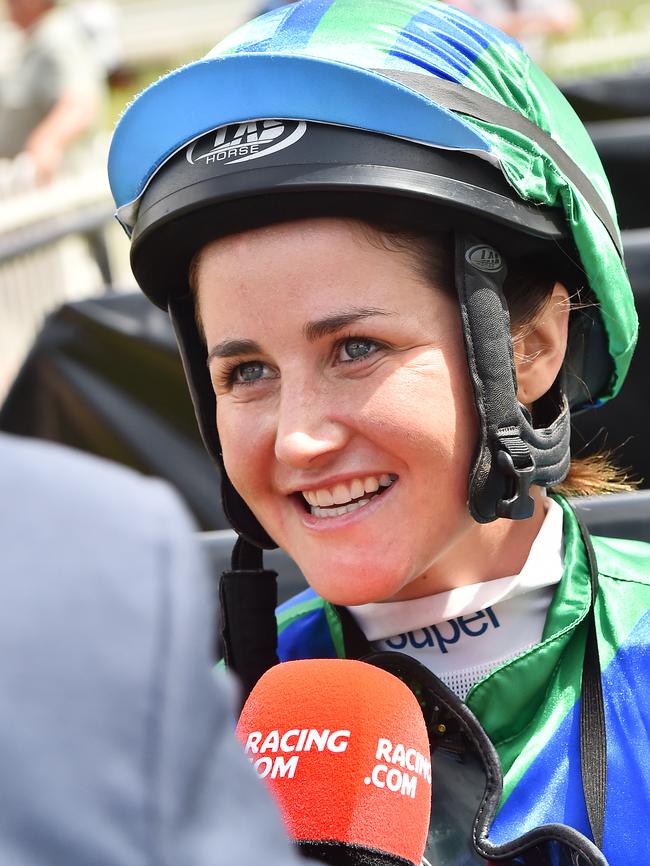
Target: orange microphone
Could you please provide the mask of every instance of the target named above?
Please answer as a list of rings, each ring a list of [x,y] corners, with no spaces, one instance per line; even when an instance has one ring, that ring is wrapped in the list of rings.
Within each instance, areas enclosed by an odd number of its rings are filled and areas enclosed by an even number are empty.
[[[338,866],[420,866],[426,843],[431,804],[431,767],[428,735],[420,706],[410,689],[392,674],[372,665],[352,660],[326,659],[285,662],[268,670],[256,684],[244,707],[236,730],[248,756],[278,802],[288,832],[305,855]]]

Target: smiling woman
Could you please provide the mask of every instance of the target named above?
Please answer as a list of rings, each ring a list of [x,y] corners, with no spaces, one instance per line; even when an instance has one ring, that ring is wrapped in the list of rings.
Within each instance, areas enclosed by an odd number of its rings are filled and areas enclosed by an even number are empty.
[[[537,512],[529,521],[476,523],[467,511],[467,485],[478,427],[463,344],[459,309],[449,284],[448,253],[439,241],[439,284],[433,286],[413,248],[391,249],[368,224],[331,217],[278,224],[213,241],[199,253],[192,269],[198,312],[208,346],[208,363],[217,400],[217,421],[227,475],[271,537],[297,561],[315,590],[332,602],[346,604],[413,598],[521,571],[544,516],[540,489],[533,489]],[[568,309],[565,291],[557,284],[552,309],[528,325],[525,342],[538,348],[526,352],[522,388],[534,381],[540,397],[556,379],[565,350]],[[398,536],[389,530],[401,524]]]
[[[249,24],[201,60],[163,79],[135,100],[116,129],[109,166],[120,219],[132,238],[132,268],[144,292],[173,319],[205,445],[221,468],[225,509],[239,536],[232,573],[224,576],[225,658],[250,687],[275,657],[275,621],[261,550],[279,545],[297,561],[311,588],[277,611],[279,659],[369,655],[410,682],[416,669],[427,673],[414,687],[426,712],[433,755],[463,755],[463,771],[443,760],[450,787],[442,813],[434,807],[426,857],[441,866],[461,866],[493,859],[531,866],[626,864],[650,858],[650,843],[640,831],[650,800],[650,775],[641,744],[650,715],[646,650],[650,639],[650,551],[640,543],[589,538],[561,491],[609,490],[621,481],[608,472],[590,476],[569,453],[570,415],[614,397],[625,377],[636,337],[636,320],[609,188],[586,132],[558,92],[512,40],[448,5],[420,0],[303,0]],[[464,799],[465,781],[478,765],[479,750],[486,795]],[[474,820],[457,831],[455,817],[472,813]],[[456,721],[441,722],[442,705]]]
[[[368,240],[368,229],[343,219],[327,218],[281,224],[217,240],[203,250],[195,270],[199,314],[209,348],[211,377],[217,400],[217,421],[228,477],[273,539],[294,557],[316,591],[333,602],[351,604],[420,595],[449,588],[450,575],[463,582],[457,562],[465,573],[476,573],[459,547],[460,539],[474,547],[470,530],[482,532],[467,512],[467,479],[476,437],[476,422],[462,341],[458,306],[449,291],[433,288],[418,274],[411,252],[392,252]],[[413,517],[397,539],[389,530],[407,514]],[[445,490],[445,512],[440,512],[437,490]],[[354,499],[365,504],[360,508],[345,508]],[[364,499],[366,480],[370,499]]]

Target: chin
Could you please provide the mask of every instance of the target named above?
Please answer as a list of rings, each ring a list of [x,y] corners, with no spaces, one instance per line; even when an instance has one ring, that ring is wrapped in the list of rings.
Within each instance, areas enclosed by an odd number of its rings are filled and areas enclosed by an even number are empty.
[[[406,576],[402,581],[395,570],[387,568],[385,563],[359,564],[355,567],[350,565],[344,566],[340,563],[332,561],[326,571],[321,567],[314,569],[305,568],[303,572],[309,584],[317,594],[332,604],[348,606],[364,604],[389,600],[402,589],[407,581]]]

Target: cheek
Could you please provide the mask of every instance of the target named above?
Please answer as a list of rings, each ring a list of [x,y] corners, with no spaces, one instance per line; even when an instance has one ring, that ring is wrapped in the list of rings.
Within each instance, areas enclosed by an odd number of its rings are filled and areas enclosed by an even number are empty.
[[[362,418],[375,428],[376,433],[385,442],[391,441],[405,453],[420,460],[423,472],[433,461],[440,472],[440,460],[462,463],[463,472],[467,471],[467,462],[473,450],[478,428],[465,357],[453,348],[436,350],[401,368],[385,380],[381,387],[368,397],[362,411]]]
[[[227,399],[219,401],[216,417],[225,468],[230,480],[240,494],[246,499],[250,496],[260,484],[264,477],[263,467],[268,460],[263,423],[253,418],[248,406],[231,405]]]
[[[464,475],[464,484],[466,485],[471,462],[476,448],[479,430],[479,424],[474,395],[470,379],[466,356],[457,349],[454,352],[454,358],[449,360],[449,384],[453,405],[453,411],[450,423],[453,427],[453,445],[452,454],[455,464],[462,468]]]

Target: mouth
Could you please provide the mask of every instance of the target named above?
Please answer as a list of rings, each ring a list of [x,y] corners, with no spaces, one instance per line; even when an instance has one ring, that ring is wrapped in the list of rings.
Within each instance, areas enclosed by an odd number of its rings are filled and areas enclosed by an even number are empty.
[[[365,476],[338,483],[332,487],[326,487],[317,489],[302,491],[300,495],[305,510],[315,518],[324,519],[342,516],[365,507],[374,499],[386,492],[397,480],[398,476],[391,474],[383,474],[376,476]]]

